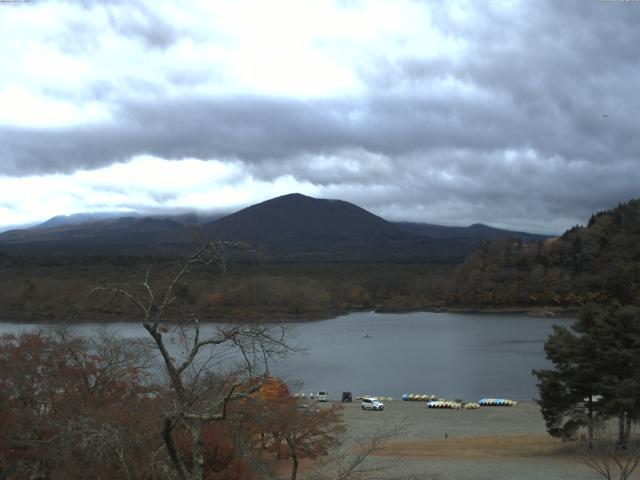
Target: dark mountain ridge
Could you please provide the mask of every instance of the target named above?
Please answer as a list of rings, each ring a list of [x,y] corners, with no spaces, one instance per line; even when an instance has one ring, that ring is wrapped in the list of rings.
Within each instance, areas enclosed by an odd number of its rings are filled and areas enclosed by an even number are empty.
[[[37,229],[52,228],[68,226],[96,222],[105,220],[126,217],[139,217],[138,213],[130,212],[89,212],[85,213],[79,213],[67,215],[57,215],[31,228]]]
[[[103,220],[69,224],[47,228],[40,227],[29,229],[8,231],[0,235],[0,253],[46,256],[55,255],[71,255],[75,256],[105,254],[150,254],[180,249],[189,241],[188,235],[189,231],[182,223],[170,218],[140,217],[122,217]]]
[[[314,239],[324,239],[363,237],[372,238],[406,236],[401,230],[391,223],[353,204],[339,200],[318,199],[295,193],[279,197],[248,207],[202,227],[203,232],[210,238],[219,238],[268,241],[272,242],[303,238]]]
[[[293,260],[354,260],[358,261],[411,259],[445,261],[460,261],[482,241],[488,238],[508,238],[518,234],[485,226],[454,227],[409,223],[392,223],[351,203],[339,200],[318,199],[298,194],[289,194],[254,205],[214,221],[195,215],[167,216],[157,217],[129,216],[96,220],[89,216],[86,222],[75,222],[82,217],[53,219],[35,228],[11,231],[0,234],[0,253],[35,255],[85,255],[108,254],[133,255],[155,254],[168,255],[184,254],[194,250],[203,240],[241,240],[248,243],[253,256],[260,259]],[[546,237],[522,233],[524,242]]]
[[[542,241],[550,237],[546,235],[500,229],[496,228],[480,223],[476,223],[466,227],[456,226],[444,226],[425,223],[403,222],[394,222],[404,232],[436,239],[467,239],[475,241],[480,240],[493,240],[506,238],[517,237],[526,243]]]

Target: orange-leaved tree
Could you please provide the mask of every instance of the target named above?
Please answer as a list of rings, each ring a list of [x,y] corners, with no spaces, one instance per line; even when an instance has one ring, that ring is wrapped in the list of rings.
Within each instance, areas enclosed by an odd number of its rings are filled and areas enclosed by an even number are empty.
[[[0,478],[127,478],[139,478],[150,475],[154,465],[153,455],[161,446],[154,434],[160,429],[155,414],[160,408],[160,395],[145,373],[146,357],[143,351],[119,339],[98,335],[89,340],[71,335],[63,329],[54,334],[28,333],[17,336],[7,335],[0,337]]]

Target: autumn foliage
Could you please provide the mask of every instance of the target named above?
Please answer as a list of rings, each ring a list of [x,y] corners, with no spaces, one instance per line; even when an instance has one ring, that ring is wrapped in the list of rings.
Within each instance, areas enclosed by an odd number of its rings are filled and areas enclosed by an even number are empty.
[[[90,342],[62,333],[48,336],[41,333],[32,333],[19,336],[0,336],[0,470],[2,478],[55,478],[120,477],[131,474],[140,478],[147,475],[144,459],[150,452],[146,445],[159,445],[153,421],[161,402],[158,389],[151,385],[143,369],[143,354],[121,343],[106,338],[98,338]]]
[[[171,465],[161,435],[163,413],[172,401],[170,391],[154,382],[147,369],[150,359],[147,352],[139,346],[103,335],[89,340],[70,335],[66,332],[47,334],[37,332],[17,336],[7,335],[0,337],[0,479],[40,479],[128,478],[135,479],[172,478]],[[248,392],[246,398],[233,404],[229,421],[208,423],[202,431],[205,479],[210,480],[248,480],[259,477],[256,472],[268,470],[273,462],[280,460],[297,465],[298,458],[316,458],[327,453],[329,448],[338,442],[342,426],[337,411],[331,408],[300,410],[285,383],[272,377],[260,378],[245,386]],[[191,457],[192,438],[186,425],[177,424],[172,433],[180,456],[188,466]]]

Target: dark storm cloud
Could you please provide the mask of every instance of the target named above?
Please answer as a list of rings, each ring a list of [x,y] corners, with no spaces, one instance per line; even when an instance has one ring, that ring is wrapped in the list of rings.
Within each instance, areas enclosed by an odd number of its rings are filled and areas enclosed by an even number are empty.
[[[458,55],[433,56],[412,48],[410,56],[383,56],[358,65],[365,95],[306,100],[255,96],[165,96],[161,87],[130,77],[115,85],[108,81],[88,86],[81,96],[108,102],[113,119],[105,123],[55,129],[7,127],[0,128],[0,174],[16,176],[95,168],[145,153],[172,160],[186,157],[240,160],[254,176],[269,180],[289,173],[297,179],[332,188],[357,189],[372,187],[361,201],[365,206],[386,208],[393,217],[412,205],[447,204],[449,218],[482,218],[482,211],[504,212],[504,218],[533,217],[533,229],[542,229],[545,216],[572,220],[640,193],[640,124],[637,120],[640,109],[640,64],[637,49],[640,44],[640,2],[605,2],[596,0],[522,2],[516,10],[498,7],[503,2],[473,3],[475,22],[462,22],[450,13],[446,2],[432,3],[433,25],[462,44]],[[165,48],[180,39],[181,33],[148,8],[137,4],[130,10],[115,8],[109,14],[112,30],[152,47]],[[216,73],[210,68],[171,71],[165,78],[174,85],[196,84]],[[130,87],[122,94],[122,82]]]
[[[622,160],[635,156],[640,150],[638,127],[619,118],[612,112],[607,118],[597,111],[591,112],[588,121],[557,111],[544,117],[522,114],[511,98],[486,96],[465,98],[452,94],[446,97],[391,94],[374,96],[361,100],[278,100],[254,97],[227,98],[182,98],[169,101],[126,101],[115,112],[115,122],[52,130],[4,127],[0,133],[7,141],[3,144],[4,173],[13,175],[71,171],[102,166],[140,154],[151,154],[166,158],[236,158],[250,163],[296,158],[304,154],[330,154],[350,149],[358,149],[391,157],[397,157],[418,152],[428,153],[450,149],[474,152],[501,152],[507,150],[533,149],[543,156],[557,156],[568,161],[583,160],[594,162]],[[479,168],[473,160],[466,165],[464,156],[454,159],[466,168]]]
[[[248,97],[163,99],[158,90],[152,102],[117,96],[113,87],[96,85],[87,92],[103,99],[108,91],[115,118],[114,123],[56,130],[6,129],[1,134],[6,137],[4,173],[12,175],[91,168],[146,152],[170,159],[193,155],[200,158],[233,157],[252,162],[270,158],[286,159],[308,153],[329,153],[351,148],[392,156],[418,151],[448,148],[488,151],[531,148],[546,156],[556,155],[567,160],[610,161],[634,158],[640,151],[637,116],[640,100],[637,90],[640,72],[635,49],[640,45],[640,5],[622,6],[615,2],[530,2],[526,11],[514,16],[487,8],[484,12],[486,26],[465,32],[445,15],[447,9],[433,9],[442,29],[467,39],[471,46],[468,54],[457,60],[408,58],[391,63],[382,61],[364,76],[371,88],[365,98],[306,101]],[[151,45],[163,46],[175,40],[177,33],[164,21],[141,4],[126,9],[112,10],[110,14],[114,28],[126,35],[138,36]],[[142,80],[128,79],[133,91],[153,92],[152,85],[141,85]],[[172,78],[179,83],[188,83],[191,74],[175,72]]]

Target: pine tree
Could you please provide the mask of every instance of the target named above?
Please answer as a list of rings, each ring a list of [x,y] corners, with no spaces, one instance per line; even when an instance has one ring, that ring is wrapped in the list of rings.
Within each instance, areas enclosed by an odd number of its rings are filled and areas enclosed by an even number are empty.
[[[540,403],[549,434],[561,438],[572,438],[581,427],[587,427],[591,443],[595,426],[609,418],[617,417],[619,421],[619,443],[623,444],[628,441],[632,423],[640,419],[640,307],[613,305],[605,307],[592,307],[584,310],[577,321],[569,328],[555,326],[545,345],[546,356],[554,365],[553,369],[533,371],[539,380]]]
[[[601,374],[600,387],[602,394],[602,408],[608,416],[617,417],[619,422],[619,435],[618,442],[623,445],[628,442],[632,423],[640,419],[640,308],[632,306],[622,307],[615,305],[610,307],[599,309],[591,314],[594,316],[592,335],[596,344],[598,368]]]
[[[565,439],[572,438],[580,428],[587,427],[589,434],[589,441],[593,440],[593,433],[598,412],[598,402],[600,387],[599,382],[600,378],[593,362],[595,354],[595,346],[590,336],[577,333],[578,322],[572,326],[572,331],[564,327],[554,326],[554,330],[545,344],[546,357],[554,364],[555,369],[534,370],[534,374],[538,377],[540,396],[539,402],[548,432],[553,436]]]

